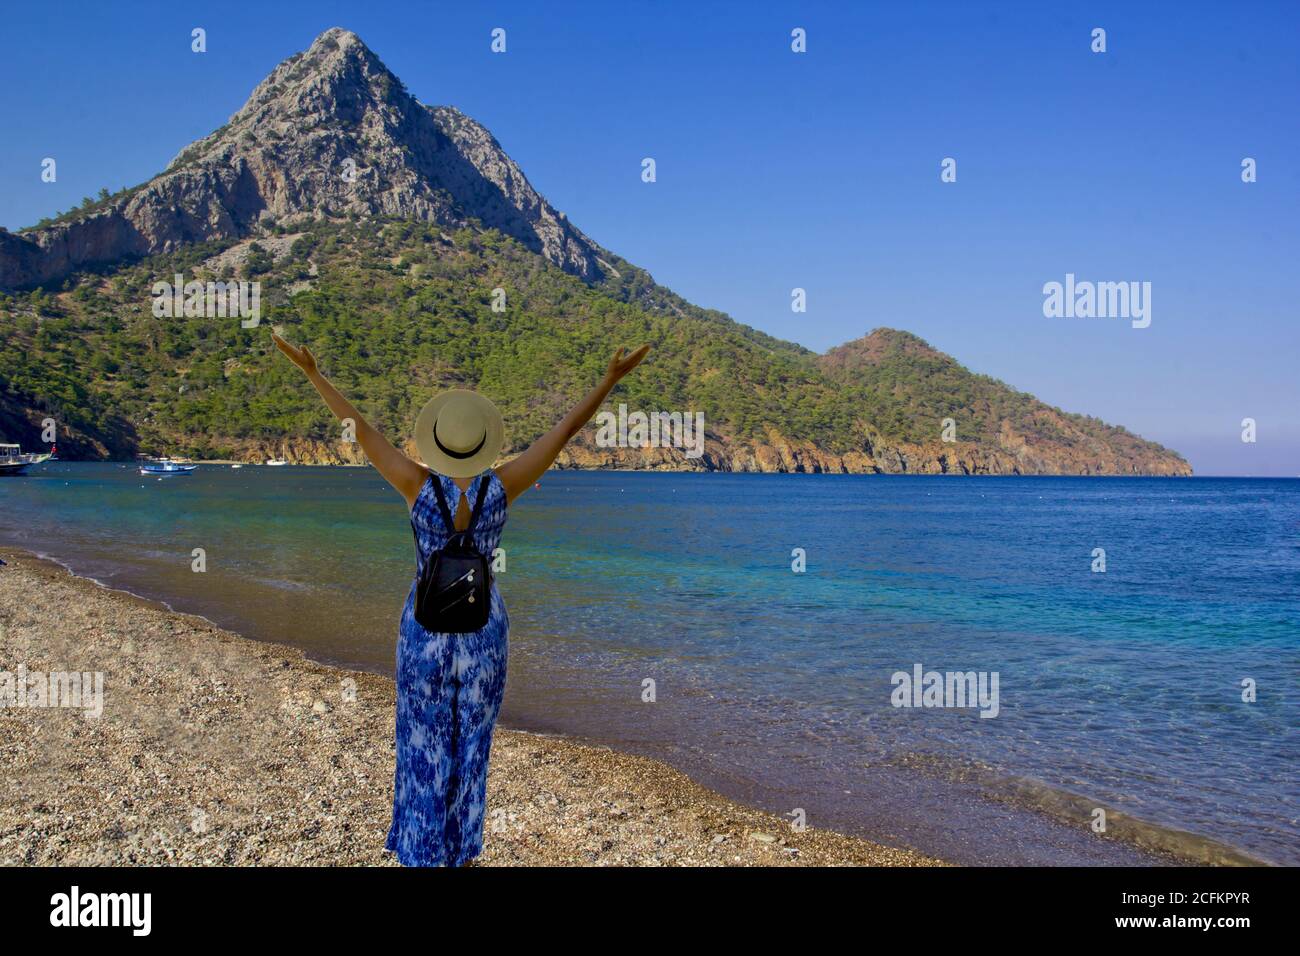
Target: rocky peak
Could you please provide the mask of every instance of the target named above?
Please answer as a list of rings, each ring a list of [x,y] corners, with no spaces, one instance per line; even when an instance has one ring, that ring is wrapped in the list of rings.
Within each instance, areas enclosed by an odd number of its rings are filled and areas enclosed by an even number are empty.
[[[358,94],[369,93],[369,102],[396,101],[398,91],[403,92],[401,83],[355,33],[336,27],[323,32],[306,51],[293,55],[280,64],[254,90],[245,106],[232,119],[232,123],[253,112],[264,103],[285,99],[285,91],[292,91],[301,97],[304,92],[319,91],[323,94],[321,105],[339,107],[359,104],[365,98]]]
[[[167,166],[169,171],[183,165],[212,160],[228,160],[239,142],[276,142],[287,136],[345,132],[387,131],[389,137],[419,106],[398,80],[355,34],[337,27],[323,32],[306,52],[296,54],[281,63],[254,90],[243,107],[220,129],[187,147]]]
[[[418,102],[355,33],[334,27],[318,36],[309,49],[284,61],[264,79],[226,125],[183,150],[159,176],[85,213],[14,236],[0,236],[0,288],[17,288],[54,281],[74,270],[172,250],[189,242],[246,236],[267,217],[286,224],[314,217],[383,216],[421,220],[457,227],[475,220],[505,233],[567,271],[593,283],[604,276],[597,260],[601,250],[544,199],[486,129],[453,107],[428,107]]]

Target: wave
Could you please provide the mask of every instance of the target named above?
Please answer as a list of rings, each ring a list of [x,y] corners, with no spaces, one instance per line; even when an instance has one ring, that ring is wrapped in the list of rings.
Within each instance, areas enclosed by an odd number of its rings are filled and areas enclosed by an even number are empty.
[[[1020,809],[1042,814],[1058,822],[1080,829],[1090,829],[1097,809],[1104,810],[1105,831],[1096,838],[1120,842],[1177,863],[1210,866],[1273,866],[1277,864],[1205,835],[1144,819],[1109,806],[1105,800],[1086,796],[1035,778],[1010,774],[972,760],[959,760],[931,753],[911,752],[891,757],[888,763],[934,774],[966,786],[976,786],[988,798]]]

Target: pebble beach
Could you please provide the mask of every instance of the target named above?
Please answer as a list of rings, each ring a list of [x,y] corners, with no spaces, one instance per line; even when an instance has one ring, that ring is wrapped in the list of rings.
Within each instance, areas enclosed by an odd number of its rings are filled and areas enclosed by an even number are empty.
[[[103,675],[102,714],[87,716],[90,707],[0,706],[0,757],[10,771],[0,792],[0,865],[298,865],[397,866],[383,846],[390,819],[393,784],[394,683],[389,677],[315,664],[293,648],[253,640],[156,603],[106,588],[15,548],[0,553],[0,672],[28,676],[62,672]],[[493,741],[484,852],[474,866],[931,866],[941,862],[914,853],[811,827],[796,831],[790,819],[736,804],[660,762],[565,738],[498,728]]]

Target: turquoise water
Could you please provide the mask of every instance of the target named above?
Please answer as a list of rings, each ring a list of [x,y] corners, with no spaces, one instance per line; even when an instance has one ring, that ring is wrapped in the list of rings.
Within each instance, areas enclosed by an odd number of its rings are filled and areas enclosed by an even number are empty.
[[[1212,861],[1234,852],[1277,863],[1300,864],[1296,782],[1300,675],[1300,481],[1236,479],[953,478],[551,472],[513,507],[504,540],[507,568],[499,580],[512,616],[511,671],[503,719],[511,726],[571,733],[664,759],[730,795],[782,812],[803,809],[810,825],[832,826],[968,863],[1151,863],[1153,846]],[[190,478],[149,479],[128,465],[58,463],[0,483],[0,540],[54,557],[82,574],[207,616],[248,636],[298,645],[320,660],[391,673],[398,614],[414,572],[411,539],[401,499],[370,470],[204,466]],[[891,674],[924,670],[998,673],[999,714],[982,719],[974,709],[893,707]],[[1095,807],[1108,812],[1107,839],[1089,830]],[[190,571],[194,547],[206,551],[207,572]],[[790,570],[794,548],[806,550],[807,572]],[[1106,572],[1092,572],[1094,548],[1106,549]],[[1256,681],[1258,700],[1241,701],[1245,678]]]

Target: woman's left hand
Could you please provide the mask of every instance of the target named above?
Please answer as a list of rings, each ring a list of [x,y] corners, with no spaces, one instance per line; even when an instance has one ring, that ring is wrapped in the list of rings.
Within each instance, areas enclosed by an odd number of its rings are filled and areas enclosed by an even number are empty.
[[[625,356],[626,348],[621,346],[610,360],[605,376],[605,380],[612,385],[617,382],[640,363],[644,359],[650,348],[648,344],[640,347],[630,354]]]

